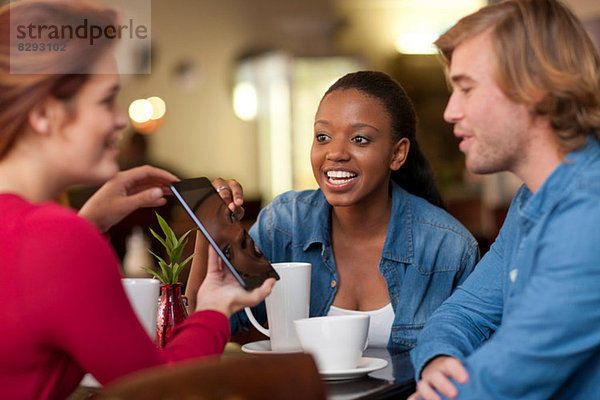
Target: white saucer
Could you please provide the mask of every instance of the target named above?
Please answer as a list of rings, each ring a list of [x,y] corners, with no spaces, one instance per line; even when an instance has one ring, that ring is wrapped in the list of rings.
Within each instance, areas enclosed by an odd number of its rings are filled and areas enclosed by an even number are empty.
[[[293,353],[297,353],[303,351],[300,349],[295,350],[279,351],[275,351],[271,350],[270,340],[263,340],[244,344],[241,348],[241,350],[247,353],[256,354],[280,354]]]
[[[322,379],[327,381],[353,379],[366,375],[372,372],[383,368],[387,366],[388,362],[384,359],[376,358],[362,357],[359,362],[356,368],[353,369],[323,372],[320,373]]]

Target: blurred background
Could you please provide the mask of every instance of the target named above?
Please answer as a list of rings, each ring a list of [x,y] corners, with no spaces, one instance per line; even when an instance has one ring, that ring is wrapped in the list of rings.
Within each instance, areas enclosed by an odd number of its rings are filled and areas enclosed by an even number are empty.
[[[333,81],[346,73],[362,69],[373,69],[387,72],[402,84],[414,102],[419,119],[418,139],[433,168],[449,210],[478,238],[484,251],[495,236],[510,200],[519,183],[513,176],[502,174],[483,177],[471,176],[464,171],[464,161],[451,127],[443,121],[442,116],[448,93],[441,63],[430,44],[461,17],[487,4],[485,0],[152,0],[151,5],[151,47],[130,52],[133,62],[149,67],[151,73],[122,76],[122,90],[118,100],[123,110],[129,110],[132,125],[123,132],[121,166],[126,168],[148,162],[169,169],[183,178],[199,176],[234,178],[244,186],[247,208],[247,223],[251,224],[259,208],[279,193],[316,187],[309,159],[314,114],[322,94]],[[600,0],[565,0],[583,21],[597,45],[600,41]],[[124,255],[126,238],[134,225],[147,224],[153,214],[145,214],[126,223],[121,232],[113,232],[119,239],[116,247],[120,255]],[[116,3],[133,15],[147,14],[150,1],[129,0]],[[72,204],[76,208],[89,192],[81,188],[71,193]]]

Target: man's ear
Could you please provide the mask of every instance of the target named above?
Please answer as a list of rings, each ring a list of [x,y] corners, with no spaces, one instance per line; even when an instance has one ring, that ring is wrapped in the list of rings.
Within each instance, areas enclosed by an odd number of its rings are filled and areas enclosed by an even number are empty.
[[[54,126],[58,123],[58,119],[62,112],[63,105],[59,100],[50,97],[45,100],[40,102],[29,111],[27,121],[33,131],[37,134],[44,136],[48,136],[52,131]]]
[[[390,170],[396,171],[400,169],[405,162],[410,148],[410,140],[407,138],[403,138],[394,144],[393,152],[393,156],[390,165]]]

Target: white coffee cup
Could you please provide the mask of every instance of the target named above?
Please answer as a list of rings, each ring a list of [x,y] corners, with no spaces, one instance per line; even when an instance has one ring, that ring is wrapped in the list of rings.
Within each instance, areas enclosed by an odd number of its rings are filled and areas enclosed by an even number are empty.
[[[269,296],[265,299],[269,329],[262,327],[256,320],[247,306],[245,309],[246,313],[252,324],[261,332],[270,337],[271,351],[288,352],[302,350],[292,321],[298,319],[307,318],[309,314],[310,296],[311,263],[290,262],[288,263],[276,263],[272,264],[280,278],[275,284]]]
[[[156,333],[156,320],[158,308],[158,299],[160,291],[160,283],[157,279],[145,278],[123,278],[122,283],[129,300],[140,322],[145,329],[152,340],[154,340]]]
[[[339,371],[344,371],[356,368],[368,343],[369,315],[359,315],[326,316],[302,319],[294,321],[295,328],[300,342],[304,351],[311,354],[315,359],[320,373]]]

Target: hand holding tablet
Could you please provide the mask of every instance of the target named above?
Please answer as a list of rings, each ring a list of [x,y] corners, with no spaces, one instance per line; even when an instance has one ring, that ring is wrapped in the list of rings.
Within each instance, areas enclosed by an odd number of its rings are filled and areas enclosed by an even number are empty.
[[[238,221],[206,177],[199,177],[171,183],[171,190],[219,256],[234,276],[245,289],[250,290],[260,286],[267,278],[280,278],[269,262],[258,248],[242,224]]]

